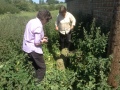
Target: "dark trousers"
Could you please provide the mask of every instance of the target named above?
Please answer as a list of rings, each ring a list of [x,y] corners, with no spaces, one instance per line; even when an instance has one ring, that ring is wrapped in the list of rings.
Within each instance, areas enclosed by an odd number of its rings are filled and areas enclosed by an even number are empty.
[[[43,54],[39,54],[35,52],[32,52],[28,54],[30,62],[31,60],[32,62],[32,64],[35,70],[36,76],[39,80],[39,81],[43,81],[41,80],[43,79],[45,75],[46,69],[45,60],[44,62]]]
[[[60,38],[59,43],[60,41],[60,50],[62,50],[64,48],[68,48],[68,51],[70,49],[71,39],[71,30],[69,33],[64,35],[60,33],[59,34]]]

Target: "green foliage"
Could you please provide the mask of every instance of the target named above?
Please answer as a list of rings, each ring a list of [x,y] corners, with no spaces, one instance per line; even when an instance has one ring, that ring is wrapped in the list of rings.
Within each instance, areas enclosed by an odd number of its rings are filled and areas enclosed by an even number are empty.
[[[26,22],[25,17],[24,18],[20,17],[16,17],[14,14],[14,16],[10,15],[8,15],[1,20],[0,21],[0,27],[2,28],[0,32],[1,34],[0,39],[1,37],[0,43],[1,41],[1,45],[3,49],[3,50],[0,51],[0,55],[2,56],[0,62],[1,67],[0,72],[1,72],[0,79],[3,83],[0,84],[0,89],[3,90],[12,90],[16,89],[20,90],[24,90],[25,86],[27,88],[29,87],[29,83],[31,83],[31,75],[30,73],[32,73],[30,68],[29,65],[28,63],[27,65],[25,58],[24,59],[25,55],[22,53],[21,52],[21,44],[22,40],[21,39],[23,32],[20,32],[23,30],[25,23],[22,22]],[[29,74],[28,73],[29,71]]]
[[[110,58],[103,57],[103,55],[106,51],[105,50],[107,43],[108,36],[103,34],[101,31],[101,28],[95,26],[95,22],[93,21],[90,25],[90,27],[88,31],[85,27],[84,30],[84,38],[79,38],[81,27],[81,23],[79,27],[79,28],[75,30],[72,34],[73,34],[73,42],[75,49],[69,57],[70,62],[70,66],[66,69],[63,71],[57,70],[56,63],[57,58],[60,56],[59,45],[58,41],[59,37],[58,36],[59,34],[55,29],[54,25],[58,11],[51,11],[53,19],[45,26],[45,35],[48,36],[49,43],[43,45],[44,57],[46,63],[47,69],[45,77],[43,81],[37,86],[34,85],[35,77],[34,79],[32,75],[34,72],[31,64],[32,63],[27,60],[27,56],[21,49],[24,30],[25,26],[29,19],[30,19],[35,16],[33,12],[33,14],[27,12],[26,14],[25,12],[18,14],[7,14],[3,16],[1,14],[0,21],[0,52],[0,74],[1,72],[0,79],[1,81],[0,86],[0,90],[112,90],[110,86],[107,85],[107,76],[109,71],[110,59]]]
[[[6,1],[0,1],[0,14],[9,13],[13,13],[11,14],[18,13],[21,11],[13,5],[5,2]]]
[[[55,4],[59,3],[58,0],[47,0],[47,3],[50,4]]]
[[[14,5],[22,11],[35,11],[35,5],[31,3],[26,1],[24,2],[20,2],[22,1],[14,3]]]
[[[21,10],[25,11],[29,11],[28,3],[22,2],[20,3],[16,3],[16,7],[17,7]]]
[[[33,75],[34,72],[31,64],[32,63],[27,60],[27,57],[21,49],[23,36],[24,29],[27,22],[33,16],[29,17],[18,15],[14,15],[8,14],[3,17],[1,15],[0,22],[0,48],[1,46],[0,55],[0,70],[1,76],[0,74],[0,79],[2,83],[0,83],[0,90],[39,90],[72,90],[72,87],[71,87],[75,79],[75,73],[72,71],[67,70],[65,71],[60,71],[56,69],[56,63],[52,54],[53,53],[50,53],[46,43],[43,47],[44,51],[45,62],[46,61],[47,70],[45,78],[38,87],[34,85],[34,80],[35,80],[32,75]],[[48,26],[54,23],[54,21],[50,21],[52,22],[49,22]],[[51,26],[51,30],[55,33],[55,31],[53,31],[54,26]],[[56,15],[53,11],[54,16],[56,16],[57,12]],[[49,37],[52,36],[52,33],[51,33]],[[51,40],[50,42],[55,42]],[[49,38],[50,39],[54,37]],[[55,48],[54,50],[56,50]],[[47,26],[46,27],[47,29]]]
[[[33,1],[31,0],[0,0],[0,14],[10,13],[14,14],[15,13],[19,13],[21,11],[37,11],[41,9],[46,9],[51,11],[56,10],[58,10],[60,6],[59,2],[58,4],[53,3],[55,4],[51,4],[43,3],[43,1],[44,0],[39,1],[42,2],[42,5],[41,3],[39,4],[33,3]],[[56,0],[55,1],[56,3]]]
[[[45,4],[41,5],[37,4],[35,8],[36,10],[37,11],[41,9],[46,9],[50,11],[59,10],[59,7],[62,5],[60,4],[55,4],[57,5],[53,4],[47,5]]]
[[[71,58],[71,64],[72,64],[71,68],[75,70],[76,73],[77,71],[77,78],[75,83],[76,87],[75,86],[76,90],[106,90],[110,89],[110,86],[107,85],[107,78],[109,70],[110,64],[110,58],[103,58],[104,53],[105,55],[106,50],[108,35],[106,35],[103,33],[101,31],[100,27],[96,27],[95,22],[95,20],[93,20],[93,21],[89,27],[90,27],[89,30],[86,30],[83,26],[84,36],[82,39],[78,38],[79,35],[75,35],[78,34],[73,32],[73,41],[74,45],[76,48],[77,49],[75,54]],[[80,32],[81,28],[81,24],[78,25],[80,25],[78,29],[78,32]]]
[[[44,4],[44,0],[39,0],[39,4]]]
[[[108,35],[106,35],[103,33],[101,31],[100,27],[96,27],[95,25],[95,21],[93,21],[93,23],[91,25],[91,29],[88,33],[84,28],[84,39],[80,45],[82,45],[80,47],[82,48],[82,52],[83,50],[85,54],[89,52],[93,53],[91,54],[97,57],[103,56],[101,55],[105,52],[107,52],[105,50],[107,45]]]

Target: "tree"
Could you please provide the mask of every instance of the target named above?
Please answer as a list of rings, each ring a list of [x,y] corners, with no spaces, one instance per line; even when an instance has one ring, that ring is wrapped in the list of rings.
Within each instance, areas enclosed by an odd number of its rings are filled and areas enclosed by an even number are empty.
[[[114,6],[115,6],[113,12],[114,10],[113,15],[114,13],[112,21],[112,26],[110,31],[110,35],[108,45],[109,43],[108,48],[108,55],[112,55],[111,65],[110,69],[111,67],[111,70],[108,76],[108,84],[112,86],[113,88],[117,88],[119,84],[120,78],[120,13],[117,12],[120,11],[120,5],[116,3]],[[116,0],[116,2],[120,2],[120,0]]]
[[[28,1],[33,4],[33,1],[31,0]]]
[[[46,2],[49,4],[55,4],[59,2],[58,0],[47,0]]]
[[[39,0],[39,4],[43,4],[44,2],[44,0]]]

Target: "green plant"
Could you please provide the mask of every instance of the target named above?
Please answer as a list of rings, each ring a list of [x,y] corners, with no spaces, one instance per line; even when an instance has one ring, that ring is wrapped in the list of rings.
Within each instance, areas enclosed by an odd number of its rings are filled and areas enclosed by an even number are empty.
[[[93,19],[92,25],[91,23],[90,28],[91,29],[87,30],[83,27],[84,32],[84,36],[83,39],[78,38],[74,37],[73,38],[78,40],[76,41],[75,39],[74,43],[77,49],[75,54],[71,58],[71,64],[74,65],[70,67],[75,70],[76,73],[77,71],[77,79],[75,83],[76,85],[76,90],[98,90],[98,88],[102,88],[99,90],[107,89],[111,87],[107,85],[107,77],[109,69],[110,64],[110,60],[109,58],[105,58],[104,59],[103,54],[105,54],[106,50],[108,35],[104,35],[104,33],[101,33],[101,31],[100,27],[96,27],[95,25],[95,21]]]

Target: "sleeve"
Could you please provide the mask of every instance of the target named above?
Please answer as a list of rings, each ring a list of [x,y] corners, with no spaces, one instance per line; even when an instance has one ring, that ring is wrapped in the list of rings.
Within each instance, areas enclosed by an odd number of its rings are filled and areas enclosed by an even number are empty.
[[[42,32],[42,28],[38,27],[40,28],[36,28],[34,31],[34,38],[35,36],[34,43],[36,44],[40,44],[40,42],[42,39],[42,34],[41,36]]]
[[[33,33],[36,34],[40,34],[42,30],[42,27],[36,27],[38,28],[34,29]]]
[[[70,15],[70,19],[73,26],[77,25],[76,24],[76,20],[75,18],[71,13]]]
[[[59,16],[58,14],[57,17],[57,18],[55,22],[55,26],[58,26],[59,22],[59,18],[58,20]]]
[[[34,44],[35,43],[36,44],[40,44],[40,43],[42,39],[41,34],[35,34]]]

